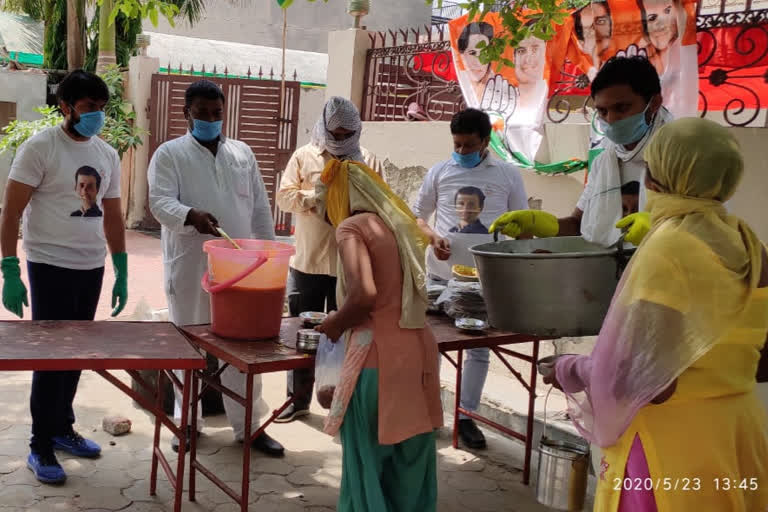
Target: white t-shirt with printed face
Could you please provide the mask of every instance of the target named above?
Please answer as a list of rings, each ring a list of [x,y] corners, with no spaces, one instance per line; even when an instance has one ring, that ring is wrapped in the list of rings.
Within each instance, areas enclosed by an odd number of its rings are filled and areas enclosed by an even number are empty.
[[[9,178],[35,188],[23,217],[23,244],[29,261],[70,269],[85,270],[103,267],[106,255],[106,242],[103,224],[103,199],[120,198],[120,163],[117,151],[97,136],[83,142],[73,140],[60,125],[45,130],[26,141],[19,149],[13,160]]]
[[[435,213],[435,230],[438,235],[448,238],[452,247],[452,258],[446,262],[438,261],[430,248],[427,255],[427,268],[430,275],[444,279],[451,279],[451,264],[475,265],[468,247],[493,240],[493,236],[488,233],[488,229],[499,216],[509,211],[528,209],[527,196],[521,174],[516,166],[499,160],[489,155],[477,167],[465,168],[450,160],[435,165],[428,173],[421,188],[417,202],[413,208],[415,215],[426,221]]]

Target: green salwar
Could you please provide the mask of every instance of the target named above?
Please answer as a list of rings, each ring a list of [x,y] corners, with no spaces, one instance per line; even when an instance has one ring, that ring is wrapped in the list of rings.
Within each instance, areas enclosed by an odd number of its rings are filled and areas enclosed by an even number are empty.
[[[412,437],[394,445],[381,445],[378,441],[378,369],[364,368],[360,374],[340,430],[343,450],[341,491],[338,506],[338,512],[435,512],[437,500],[436,440],[434,431]]]

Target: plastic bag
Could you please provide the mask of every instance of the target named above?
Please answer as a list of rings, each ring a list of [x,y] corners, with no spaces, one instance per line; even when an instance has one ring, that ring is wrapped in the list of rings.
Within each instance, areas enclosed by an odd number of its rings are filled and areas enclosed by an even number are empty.
[[[168,313],[168,309],[154,310],[143,296],[138,302],[133,313],[127,316],[111,317],[106,320],[111,321],[123,321],[158,322],[165,322],[169,321]]]
[[[325,335],[321,335],[317,351],[315,357],[315,374],[317,394],[317,399],[321,406],[326,409],[330,409],[335,389],[339,381],[345,356],[345,345],[343,336],[338,342],[334,343]]]

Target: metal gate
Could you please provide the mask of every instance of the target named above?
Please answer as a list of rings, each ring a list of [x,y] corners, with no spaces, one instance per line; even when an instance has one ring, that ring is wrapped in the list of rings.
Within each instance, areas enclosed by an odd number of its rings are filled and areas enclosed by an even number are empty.
[[[289,236],[291,232],[291,221],[290,214],[283,212],[277,207],[275,198],[282,173],[291,155],[296,148],[299,111],[300,83],[293,81],[285,83],[284,116],[280,118],[281,81],[210,77],[209,79],[220,86],[226,98],[223,131],[225,136],[245,142],[252,150],[257,160],[267,189],[275,223],[275,231],[278,236]],[[150,125],[150,158],[162,143],[187,133],[187,124],[183,112],[185,91],[191,83],[200,80],[199,76],[169,74],[155,74],[152,78],[152,90],[149,109]],[[159,224],[147,209],[142,227],[146,229],[158,228]]]

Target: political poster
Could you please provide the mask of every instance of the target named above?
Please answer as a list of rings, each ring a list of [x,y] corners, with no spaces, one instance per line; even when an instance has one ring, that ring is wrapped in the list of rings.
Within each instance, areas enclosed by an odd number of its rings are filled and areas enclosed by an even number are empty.
[[[470,21],[467,15],[450,22],[451,49],[457,78],[467,105],[488,112],[493,122],[492,146],[504,159],[533,163],[543,137],[542,125],[552,96],[565,90],[572,95],[587,94],[589,85],[604,62],[615,56],[643,56],[652,62],[661,79],[665,106],[676,116],[696,116],[699,99],[698,90],[698,65],[695,17],[696,0],[596,0],[586,6],[572,12],[563,25],[557,27],[556,35],[547,42],[532,35],[513,47],[507,48],[503,56],[515,65],[498,67],[496,63],[483,64],[479,57],[481,50],[504,30],[498,13],[490,13],[481,20]]]

